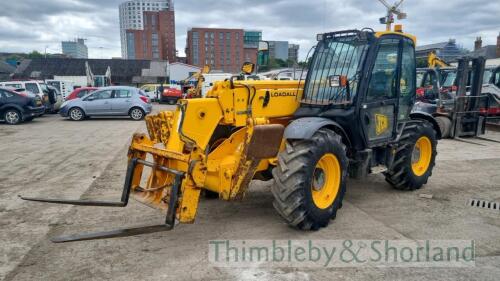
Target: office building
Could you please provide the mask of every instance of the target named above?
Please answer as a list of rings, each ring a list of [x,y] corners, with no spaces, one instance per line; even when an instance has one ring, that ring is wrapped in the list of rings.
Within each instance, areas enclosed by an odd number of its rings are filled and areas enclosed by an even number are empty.
[[[88,58],[88,49],[86,45],[85,44],[85,39],[79,38],[78,38],[73,41],[63,41],[61,42],[62,48],[62,53],[67,56],[73,58]]]
[[[235,73],[239,72],[244,61],[244,33],[243,29],[206,28],[205,28],[191,28],[187,35],[186,50],[187,64],[203,67],[205,65],[210,65],[212,70],[219,70],[224,72]]]
[[[288,49],[288,60],[293,62],[297,63],[299,59],[299,49],[301,47],[297,44],[289,44]]]
[[[141,50],[146,49],[146,57],[148,57],[148,52],[153,57],[153,51],[149,52],[147,50],[152,49],[153,41],[153,37],[158,36],[158,51],[160,59],[166,59],[166,56],[170,56],[171,50],[165,52],[161,51],[166,46],[173,46],[175,54],[175,43],[167,38],[175,38],[175,19],[173,14],[174,9],[172,0],[134,0],[123,2],[119,6],[120,36],[121,40],[122,58],[137,58],[138,53],[137,49]],[[148,32],[142,33],[134,31],[143,31],[147,25],[152,26],[151,35]],[[132,42],[136,42],[142,40],[142,45],[136,49]],[[151,18],[151,13],[157,13],[156,17],[152,18],[148,22],[146,15]],[[145,52],[141,52],[139,57],[143,57]],[[153,19],[157,27],[153,27]],[[155,30],[158,35],[153,36]],[[161,40],[164,45],[159,44]],[[134,35],[127,36],[129,33]],[[137,35],[142,38],[136,38]],[[134,49],[129,51],[133,46]],[[143,41],[149,41],[149,43]]]
[[[145,11],[143,14],[143,30],[127,29],[126,31],[127,53],[127,59],[140,59],[165,60],[172,62],[176,62],[175,29],[175,18],[174,11]]]
[[[258,51],[259,43],[262,39],[262,31],[258,30],[244,30],[244,61],[247,62],[251,62],[255,64],[257,61],[257,55]]]
[[[280,59],[284,61],[287,61],[289,56],[288,41],[268,41],[269,43],[269,55],[271,59]]]

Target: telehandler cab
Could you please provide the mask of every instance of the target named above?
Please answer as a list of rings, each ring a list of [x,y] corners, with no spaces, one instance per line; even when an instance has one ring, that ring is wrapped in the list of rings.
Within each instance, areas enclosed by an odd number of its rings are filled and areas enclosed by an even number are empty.
[[[341,206],[346,189],[347,176],[359,178],[371,173],[382,173],[391,185],[400,190],[413,190],[421,188],[431,175],[436,155],[437,140],[440,136],[439,127],[430,114],[411,111],[416,94],[415,36],[403,33],[397,24],[395,31],[375,32],[371,29],[339,31],[317,35],[318,42],[309,64],[306,81],[239,81],[232,79],[216,82],[205,98],[179,100],[175,111],[166,111],[146,118],[148,134],[134,134],[128,153],[129,160],[121,201],[116,202],[23,198],[32,201],[90,206],[125,207],[130,196],[148,205],[167,212],[165,223],[157,226],[124,229],[54,238],[53,243],[125,236],[173,229],[176,220],[182,223],[194,223],[201,191],[206,190],[217,194],[223,200],[243,199],[253,178],[275,179],[272,189],[275,210],[290,225],[302,230],[316,230],[329,224]],[[143,171],[148,167],[152,170],[148,176]]]

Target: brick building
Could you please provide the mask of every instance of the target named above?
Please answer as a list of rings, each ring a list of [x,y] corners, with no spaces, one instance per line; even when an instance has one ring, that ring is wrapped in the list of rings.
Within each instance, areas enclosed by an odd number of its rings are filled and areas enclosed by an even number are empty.
[[[173,0],[131,0],[120,3],[119,7],[120,37],[121,41],[122,58],[129,59],[133,59],[135,55],[135,50],[130,50],[133,52],[129,52],[128,47],[127,34],[127,30],[143,30],[146,22],[144,18],[144,12],[154,11],[152,12],[165,11],[174,11]]]
[[[244,29],[201,28],[193,28],[188,31],[187,37],[186,50],[187,63],[193,65],[201,67],[205,65],[210,65],[213,70],[220,70],[224,72],[235,73],[239,72],[245,59],[244,42]]]
[[[131,29],[127,29],[126,34],[127,54],[129,59],[142,59],[163,60],[167,60],[170,62],[176,62],[175,31],[175,15],[174,11],[143,11],[143,30]]]

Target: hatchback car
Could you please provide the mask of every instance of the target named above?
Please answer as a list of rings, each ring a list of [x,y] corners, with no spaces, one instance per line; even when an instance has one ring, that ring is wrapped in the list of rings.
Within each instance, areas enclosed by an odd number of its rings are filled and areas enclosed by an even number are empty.
[[[77,121],[81,121],[87,117],[96,116],[129,116],[134,120],[141,120],[152,111],[152,105],[150,99],[139,89],[132,87],[116,86],[110,87],[103,87],[83,97],[64,102],[60,109],[60,115],[64,117],[68,117],[72,120]]]
[[[7,88],[0,88],[0,120],[4,120],[7,124],[14,125],[18,124],[24,121],[30,121],[34,118],[43,114],[45,109],[40,98],[33,94],[25,92],[17,92]]]

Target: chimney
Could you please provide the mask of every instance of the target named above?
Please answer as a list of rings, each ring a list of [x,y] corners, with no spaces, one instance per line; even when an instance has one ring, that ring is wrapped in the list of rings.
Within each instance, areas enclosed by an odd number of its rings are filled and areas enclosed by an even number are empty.
[[[500,31],[499,34],[497,37],[496,52],[496,58],[500,58]]]
[[[482,42],[481,37],[477,37],[475,42],[474,43],[474,51],[476,51],[480,49],[481,49],[482,45]]]

